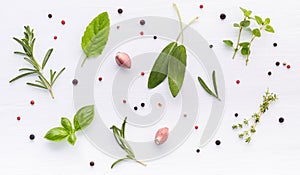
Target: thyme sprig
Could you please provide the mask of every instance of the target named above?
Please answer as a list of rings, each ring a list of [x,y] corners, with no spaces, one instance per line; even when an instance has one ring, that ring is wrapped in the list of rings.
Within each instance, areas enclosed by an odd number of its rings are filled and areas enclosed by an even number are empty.
[[[128,143],[125,139],[125,129],[127,118],[126,116],[122,125],[121,129],[114,125],[109,129],[112,129],[114,136],[116,140],[119,145],[127,154],[128,155],[124,158],[119,159],[116,161],[111,165],[111,169],[117,164],[125,160],[132,160],[144,166],[146,166],[146,164],[136,159],[134,153],[132,149]]]
[[[246,129],[237,136],[242,139],[247,143],[251,143],[250,142],[254,133],[256,133],[256,127],[261,120],[261,116],[268,110],[271,103],[276,101],[278,98],[276,94],[268,92],[270,91],[268,90],[264,93],[262,105],[261,103],[258,112],[253,114],[250,118],[246,119],[244,119],[242,123],[238,123],[238,124],[232,126],[232,129],[236,130],[239,129]]]
[[[10,83],[11,83],[21,78],[31,75],[37,75],[39,80],[35,80],[35,83],[28,82],[25,84],[38,88],[47,89],[49,92],[52,98],[54,98],[54,94],[53,93],[52,88],[57,79],[62,73],[65,69],[65,68],[61,69],[57,74],[57,72],[50,69],[50,80],[49,80],[45,77],[43,72],[46,65],[53,51],[53,48],[49,49],[45,55],[41,66],[35,58],[34,55],[33,50],[34,52],[34,46],[36,39],[34,36],[34,31],[32,28],[31,30],[29,26],[24,26],[25,30],[23,39],[19,39],[14,37],[13,39],[21,45],[23,49],[23,52],[17,51],[13,52],[16,54],[23,56],[25,61],[32,65],[32,68],[22,68],[18,70],[21,72],[25,72],[17,76],[11,80],[10,79]]]

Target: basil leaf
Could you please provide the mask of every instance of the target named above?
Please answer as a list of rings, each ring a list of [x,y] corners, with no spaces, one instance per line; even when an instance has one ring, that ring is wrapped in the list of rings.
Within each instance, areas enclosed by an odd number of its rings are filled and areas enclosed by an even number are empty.
[[[76,131],[84,129],[93,121],[94,115],[94,105],[91,105],[83,107],[82,108],[78,110],[74,117],[73,122],[75,130]]]
[[[171,53],[175,48],[177,45],[177,43],[176,42],[172,42],[163,49],[158,57],[155,62],[150,73],[150,75],[148,81],[148,88],[151,89],[155,88],[157,86],[163,82],[167,76],[168,72],[168,69],[169,57]]]
[[[86,57],[82,64],[83,65],[87,58],[94,57],[96,57],[100,55],[104,49],[108,40],[110,29],[110,20],[107,12],[103,12],[93,19],[89,25],[87,26],[83,36],[81,45],[83,50],[86,55]]]
[[[72,125],[70,120],[68,118],[62,117],[61,120],[61,124],[69,133],[73,133]]]
[[[181,46],[176,47],[174,51],[170,54],[173,55],[169,58],[168,71],[168,81],[170,90],[174,98],[175,97],[178,95],[178,94],[182,86],[184,80],[186,65],[186,60],[187,56],[185,47],[183,45],[179,45]]]
[[[48,131],[44,137],[45,139],[56,142],[62,141],[64,139],[69,135],[68,131],[65,128],[61,127],[55,127]]]
[[[73,134],[69,135],[68,140],[67,138],[68,142],[69,143],[74,146],[77,139],[75,133],[71,133]]]

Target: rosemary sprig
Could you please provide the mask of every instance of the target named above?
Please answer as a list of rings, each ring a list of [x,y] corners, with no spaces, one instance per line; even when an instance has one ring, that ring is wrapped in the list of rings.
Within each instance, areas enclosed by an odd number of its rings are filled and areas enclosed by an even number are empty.
[[[114,136],[116,140],[119,145],[127,154],[127,156],[125,158],[119,159],[116,161],[111,165],[111,169],[117,164],[125,160],[132,160],[144,166],[147,166],[144,163],[136,159],[134,153],[132,149],[128,143],[125,139],[125,127],[127,119],[127,116],[124,120],[123,124],[121,129],[113,125],[110,129],[114,130],[113,131]]]
[[[265,93],[264,97],[263,95],[263,101],[261,105],[260,103],[260,108],[258,112],[254,114],[248,119],[244,119],[242,123],[238,123],[237,125],[233,125],[232,128],[233,129],[245,129],[243,132],[238,135],[239,138],[244,139],[246,143],[250,143],[251,140],[254,133],[256,133],[256,127],[260,121],[261,119],[262,114],[263,114],[268,110],[271,103],[276,101],[278,98],[276,94],[268,92],[270,91],[268,89]],[[251,123],[251,127],[250,125]]]
[[[23,39],[19,39],[14,37],[13,39],[21,45],[23,49],[23,52],[17,51],[13,53],[23,56],[25,61],[32,65],[32,68],[22,68],[18,70],[21,72],[25,72],[16,77],[9,81],[11,83],[21,78],[31,75],[37,75],[38,79],[34,83],[28,82],[27,85],[48,90],[52,98],[54,99],[52,88],[57,79],[62,73],[65,69],[65,68],[61,69],[57,74],[57,72],[50,69],[50,80],[47,80],[45,76],[44,75],[43,71],[53,51],[53,48],[49,49],[44,57],[42,64],[42,65],[39,64],[35,58],[33,52],[36,39],[34,36],[33,30],[32,28],[31,30],[29,26],[24,26],[25,30]]]
[[[198,77],[198,80],[200,84],[207,93],[212,96],[216,98],[220,101],[221,101],[221,100],[218,95],[217,85],[216,80],[215,69],[212,74],[213,85],[215,93],[209,88],[201,77]]]

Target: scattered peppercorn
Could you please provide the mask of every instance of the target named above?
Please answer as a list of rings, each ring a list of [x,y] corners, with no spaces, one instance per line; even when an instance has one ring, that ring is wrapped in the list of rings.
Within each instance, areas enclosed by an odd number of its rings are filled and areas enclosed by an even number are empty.
[[[221,15],[220,13],[220,19],[223,20],[227,17],[226,16],[223,12]]]
[[[276,47],[277,47],[278,44],[277,43],[273,43],[273,46]]]
[[[284,118],[280,117],[279,120],[280,123],[283,123],[284,122]]]
[[[103,79],[104,78],[100,77],[99,76],[98,81],[102,81]]]
[[[145,20],[140,20],[140,25],[145,25],[146,21],[145,23]]]
[[[155,36],[152,38],[156,40],[157,38],[157,36]]]
[[[141,107],[145,107],[145,103],[141,103]]]
[[[34,100],[31,100],[30,103],[32,105],[36,104],[35,103]]]
[[[56,36],[54,36],[54,40],[57,40],[58,37]]]
[[[134,109],[135,111],[138,110],[138,107],[135,106]]]
[[[75,87],[78,83],[78,80],[77,79],[73,79],[72,82],[72,83]]]
[[[182,115],[185,117],[187,117],[187,114]]]
[[[90,163],[91,168],[92,167],[96,164],[92,161]]]
[[[140,35],[143,36],[144,34],[143,30],[142,32],[141,30]]]
[[[48,14],[48,18],[52,19],[50,18],[52,18],[52,14]]]
[[[127,101],[125,99],[122,101],[124,105],[125,104],[126,104]]]
[[[18,115],[17,120],[20,121],[21,119],[20,115],[19,117]]]
[[[209,45],[209,48],[213,48],[213,45]]]
[[[158,106],[161,107],[162,107],[162,105],[159,101]]]
[[[61,23],[63,25],[65,25],[66,22],[64,21],[66,20],[62,20]]]
[[[280,62],[276,62],[275,65],[278,66],[280,65]]]
[[[198,126],[195,126],[196,131],[198,128]]]
[[[34,140],[35,139],[35,135],[33,134],[32,134],[29,136],[30,140]]]
[[[236,84],[240,84],[240,80],[236,80]]]
[[[204,6],[202,4],[198,7],[201,9],[203,9]]]
[[[141,72],[141,76],[144,76],[146,74],[143,72]]]
[[[122,14],[123,13],[123,9],[119,8],[118,11],[119,14]]]
[[[216,140],[215,143],[216,145],[220,145],[221,143],[221,141],[220,140]]]
[[[238,113],[235,113],[235,117],[238,117]]]
[[[199,153],[200,153],[200,149],[197,149],[196,152]]]
[[[285,62],[283,62],[283,66],[286,66],[287,63]]]
[[[271,70],[270,72],[269,70],[268,75],[271,76],[272,74]]]
[[[287,69],[290,69],[292,67],[289,65],[287,65]]]

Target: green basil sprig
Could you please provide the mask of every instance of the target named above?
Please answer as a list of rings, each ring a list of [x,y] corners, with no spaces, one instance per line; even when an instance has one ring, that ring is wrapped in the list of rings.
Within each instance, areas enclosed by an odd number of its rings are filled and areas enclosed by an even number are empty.
[[[107,12],[103,12],[93,19],[87,27],[82,38],[82,42],[81,45],[84,52],[86,56],[81,66],[83,66],[86,60],[91,57],[96,57],[100,55],[104,49],[107,43],[110,31],[110,20]]]
[[[72,145],[74,145],[77,139],[75,133],[80,130],[82,130],[89,126],[93,120],[94,116],[94,105],[90,105],[88,106],[82,107],[82,108],[78,110],[73,119],[73,127],[71,122],[68,118],[64,117],[61,118],[61,127],[56,127],[51,129],[45,134],[44,138],[51,141],[55,142],[59,142],[62,141],[67,138],[68,143]]]
[[[198,80],[200,84],[207,93],[212,96],[216,98],[221,101],[221,100],[218,95],[217,85],[215,73],[215,69],[212,74],[213,85],[214,89],[215,92],[211,92],[213,91],[209,88],[201,77],[198,77]]]
[[[173,97],[176,97],[180,91],[184,81],[185,72],[186,68],[186,61],[187,57],[185,45],[179,45],[178,42],[181,36],[183,43],[183,32],[193,23],[198,19],[198,17],[194,18],[190,23],[183,28],[182,26],[182,22],[180,14],[176,4],[173,4],[179,18],[180,26],[181,31],[176,40],[176,41],[169,44],[163,49],[153,65],[148,81],[148,89],[152,89],[156,87],[163,82],[168,75],[168,80],[169,88]]]

